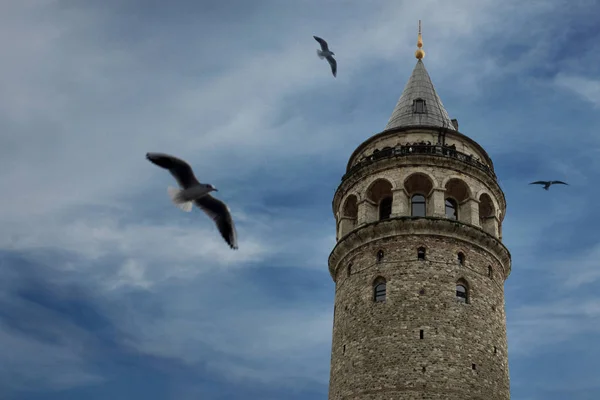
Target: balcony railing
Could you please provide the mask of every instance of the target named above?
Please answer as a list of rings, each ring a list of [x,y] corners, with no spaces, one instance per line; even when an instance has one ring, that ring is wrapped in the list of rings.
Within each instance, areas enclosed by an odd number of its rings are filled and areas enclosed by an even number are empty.
[[[402,157],[414,155],[420,155],[424,154],[441,157],[446,157],[456,159],[473,166],[487,173],[496,178],[494,171],[487,165],[474,158],[473,156],[458,151],[448,146],[442,145],[407,145],[394,146],[394,148],[388,147],[375,152],[371,155],[363,159],[349,169],[342,178],[342,181],[356,171],[367,165],[381,159],[395,157]]]

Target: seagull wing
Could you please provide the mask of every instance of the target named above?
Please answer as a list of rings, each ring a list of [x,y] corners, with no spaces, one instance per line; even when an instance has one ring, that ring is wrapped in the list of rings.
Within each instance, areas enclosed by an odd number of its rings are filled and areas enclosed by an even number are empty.
[[[560,181],[553,181],[550,183],[555,184],[563,184],[568,185],[567,183]]]
[[[225,203],[213,197],[209,194],[195,200],[195,204],[207,214],[215,223],[222,237],[229,245],[233,249],[238,249],[237,238],[237,234],[234,223],[229,210]]]
[[[331,67],[332,72],[334,77],[336,77],[337,71],[337,63],[335,59],[331,56],[326,57],[326,58],[329,63]]]
[[[316,41],[320,43],[322,52],[323,51],[329,51],[327,42],[321,38],[316,36],[313,36],[313,37]]]
[[[162,153],[147,153],[146,158],[153,163],[169,171],[183,189],[199,184],[189,164],[180,159],[170,155]]]
[[[529,183],[532,184],[540,184],[544,185],[548,183],[547,181],[536,181],[534,182]]]

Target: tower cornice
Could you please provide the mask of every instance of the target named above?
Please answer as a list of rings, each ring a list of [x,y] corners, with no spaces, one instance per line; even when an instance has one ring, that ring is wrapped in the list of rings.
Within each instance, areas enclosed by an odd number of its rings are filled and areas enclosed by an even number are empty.
[[[408,155],[383,157],[373,161],[354,171],[344,176],[333,197],[332,206],[334,214],[340,208],[341,202],[344,197],[353,186],[368,177],[384,171],[401,167],[418,166],[442,167],[446,169],[468,174],[485,184],[493,193],[498,202],[501,211],[500,222],[504,219],[507,205],[504,193],[497,180],[488,173],[475,166],[471,165],[452,157],[448,157],[425,153],[416,153]]]
[[[454,135],[472,145],[484,156],[486,161],[492,170],[494,169],[493,162],[489,155],[482,146],[468,136],[456,130],[446,130],[445,128],[441,128],[437,126],[408,126],[404,127],[394,128],[385,130],[373,135],[361,143],[354,151],[349,158],[346,169],[347,172],[351,167],[355,158],[372,142],[381,139],[400,133],[408,133],[411,131],[421,131],[442,132],[448,135]]]
[[[340,267],[340,262],[351,252],[356,251],[371,242],[387,238],[407,236],[440,236],[466,242],[485,251],[489,252],[495,257],[502,267],[505,281],[511,273],[511,254],[501,241],[478,227],[462,222],[445,218],[427,217],[404,217],[394,217],[365,224],[351,231],[340,239],[330,254],[328,261],[330,274],[335,281],[336,272]]]

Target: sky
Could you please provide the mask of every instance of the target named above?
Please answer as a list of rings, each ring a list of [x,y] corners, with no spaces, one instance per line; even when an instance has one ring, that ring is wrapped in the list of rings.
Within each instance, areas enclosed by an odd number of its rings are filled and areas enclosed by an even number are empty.
[[[351,153],[362,141],[383,130],[415,64],[417,23],[422,19],[426,68],[451,118],[458,118],[461,132],[476,140],[490,155],[508,203],[502,238],[512,255],[512,272],[505,285],[512,400],[583,400],[600,398],[600,262],[599,206],[600,152],[600,2],[589,0],[419,1],[281,0],[102,0],[0,0],[0,387],[0,398],[9,400],[100,399],[215,399],[315,400],[327,398],[332,327],[334,287],[326,261],[335,244],[335,222],[330,204]],[[230,250],[203,212],[183,213],[171,204],[165,189],[175,181],[144,158],[148,151],[166,152],[188,160],[201,180],[220,188],[216,196],[229,204],[238,229],[239,251]],[[334,79],[326,62],[318,59],[313,34],[325,38],[336,55],[339,75]],[[554,186],[547,192],[529,181],[563,179],[570,186]]]

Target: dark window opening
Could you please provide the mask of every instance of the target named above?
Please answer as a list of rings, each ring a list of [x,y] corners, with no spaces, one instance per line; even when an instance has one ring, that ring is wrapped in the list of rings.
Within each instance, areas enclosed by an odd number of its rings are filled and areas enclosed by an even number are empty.
[[[343,354],[345,354],[346,347],[345,343],[343,346]]]
[[[421,260],[425,260],[426,249],[424,247],[420,247],[418,250],[418,259]]]
[[[459,252],[458,255],[458,264],[460,265],[464,265],[464,261],[465,257],[463,253]]]
[[[425,289],[420,289],[419,292],[420,295],[424,295],[425,293]]]
[[[472,369],[475,370],[476,370],[476,364],[472,364]]]
[[[390,218],[392,210],[392,197],[387,197],[383,199],[382,199],[379,205],[379,220],[382,220]]]
[[[458,301],[464,303],[468,303],[468,296],[467,289],[464,285],[460,284],[456,285],[456,296]]]
[[[422,372],[426,372],[426,368],[424,365],[422,368]]]
[[[424,330],[420,330],[420,339],[423,339],[424,337]]]
[[[494,346],[494,354],[498,353],[497,352],[497,348],[498,347]]]
[[[377,282],[374,287],[374,301],[377,302],[381,302],[385,301],[386,297],[386,282],[384,281],[377,281]]]
[[[351,275],[352,269],[352,263],[350,263],[347,268],[347,276],[349,277]]]
[[[426,216],[426,200],[424,196],[419,194],[417,194],[411,197],[411,216],[416,217],[422,217]]]
[[[491,266],[488,266],[488,276],[491,280],[493,277],[493,270]]]
[[[421,114],[426,112],[425,101],[426,100],[420,99],[415,99],[413,103],[413,112]]]
[[[452,199],[449,198],[445,200],[445,212],[446,218],[456,220],[458,219],[457,212],[457,206],[456,202]]]
[[[384,254],[383,250],[379,250],[377,254],[377,263],[379,263],[383,260],[384,256]]]

